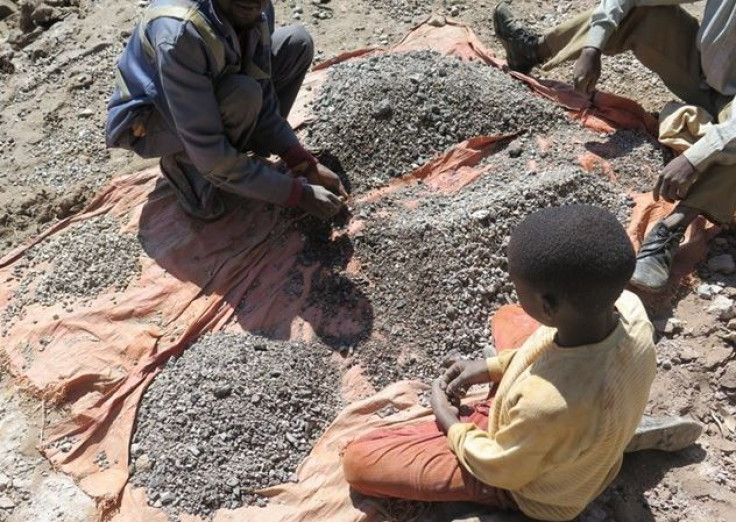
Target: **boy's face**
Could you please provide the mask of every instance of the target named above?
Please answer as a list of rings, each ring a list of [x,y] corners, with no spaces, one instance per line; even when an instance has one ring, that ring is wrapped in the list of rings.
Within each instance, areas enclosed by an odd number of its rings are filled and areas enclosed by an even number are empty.
[[[266,6],[267,0],[220,0],[220,4],[226,16],[235,29],[240,30],[250,29],[255,26],[260,19],[261,15]]]
[[[511,280],[515,287],[520,305],[527,314],[543,325],[552,327],[556,326],[555,321],[555,313],[556,309],[553,297],[541,293],[511,271],[510,276]]]

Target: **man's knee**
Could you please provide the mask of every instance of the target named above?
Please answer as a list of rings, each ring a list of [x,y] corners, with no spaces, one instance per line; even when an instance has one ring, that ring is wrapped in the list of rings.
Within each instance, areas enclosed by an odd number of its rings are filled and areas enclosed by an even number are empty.
[[[288,52],[294,54],[298,68],[308,68],[311,64],[314,57],[314,43],[312,37],[304,26],[299,24],[295,24],[282,28],[288,32]]]
[[[263,98],[262,88],[256,80],[247,75],[226,75],[217,83],[216,94],[225,126],[238,126],[246,122],[255,122],[261,110]]]

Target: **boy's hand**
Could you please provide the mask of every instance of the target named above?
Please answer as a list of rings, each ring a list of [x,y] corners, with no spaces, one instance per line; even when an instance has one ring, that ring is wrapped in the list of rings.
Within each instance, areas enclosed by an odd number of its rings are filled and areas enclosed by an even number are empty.
[[[451,404],[443,388],[442,379],[436,379],[433,384],[430,403],[438,423],[446,433],[448,432],[451,426],[460,422],[459,409]]]
[[[483,359],[474,361],[462,360],[454,360],[440,379],[444,384],[445,393],[450,397],[460,398],[464,396],[470,386],[490,382],[491,380],[486,361]]]

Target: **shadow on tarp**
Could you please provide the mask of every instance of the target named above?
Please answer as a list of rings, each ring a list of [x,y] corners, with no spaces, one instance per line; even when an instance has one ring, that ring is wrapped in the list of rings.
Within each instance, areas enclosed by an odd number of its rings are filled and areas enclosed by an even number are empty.
[[[352,242],[346,233],[333,235],[331,225],[312,219],[306,219],[265,203],[227,196],[228,212],[223,218],[213,223],[204,223],[190,218],[183,213],[167,183],[161,178],[141,210],[138,234],[145,253],[168,273],[181,281],[198,287],[201,295],[221,298],[243,330],[275,340],[300,340],[308,342],[317,338],[332,348],[341,350],[368,338],[373,329],[373,307],[364,292],[342,273],[353,256]],[[308,244],[316,243],[332,255],[304,256],[306,238]]]

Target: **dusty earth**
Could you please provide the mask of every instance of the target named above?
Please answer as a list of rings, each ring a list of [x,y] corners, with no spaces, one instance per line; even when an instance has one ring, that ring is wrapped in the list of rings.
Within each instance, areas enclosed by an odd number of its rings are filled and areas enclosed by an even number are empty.
[[[113,79],[113,64],[146,1],[78,0],[50,0],[21,9],[15,0],[0,0],[0,256],[58,220],[78,211],[109,178],[151,164],[124,152],[105,150],[103,134],[106,102]],[[727,262],[714,262],[697,272],[692,288],[683,290],[670,308],[652,311],[662,337],[658,344],[660,370],[651,396],[650,413],[691,414],[707,426],[698,445],[675,456],[650,453],[627,456],[624,470],[615,483],[582,517],[586,522],[674,522],[679,520],[725,522],[736,519],[736,368],[733,345],[736,341],[733,305],[725,300],[736,298],[736,277]],[[56,474],[34,449],[40,433],[58,414],[22,393],[7,375],[0,375],[0,521],[90,520],[94,504],[67,478]],[[493,34],[491,18],[492,1],[446,0],[337,0],[317,2],[292,0],[275,2],[280,22],[299,20],[307,24],[316,41],[319,61],[348,49],[392,43],[419,20],[433,11],[447,14],[470,24],[490,48],[502,50]],[[605,59],[602,88],[640,100],[648,110],[655,111],[672,98],[653,76],[627,56]],[[511,4],[539,30],[595,3],[589,0],[551,2],[514,0]],[[709,257],[736,254],[736,237],[725,233],[713,241]],[[565,80],[571,70],[562,68],[554,76]],[[437,520],[448,520],[457,514],[435,515]],[[696,14],[702,4],[690,7]],[[325,292],[341,289],[327,286]]]

